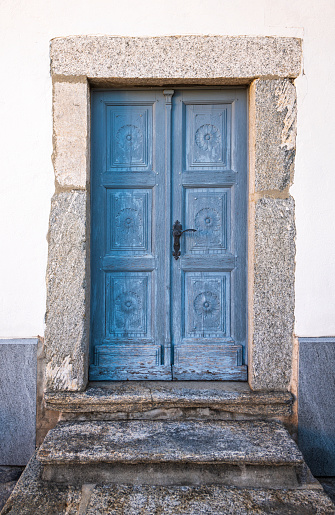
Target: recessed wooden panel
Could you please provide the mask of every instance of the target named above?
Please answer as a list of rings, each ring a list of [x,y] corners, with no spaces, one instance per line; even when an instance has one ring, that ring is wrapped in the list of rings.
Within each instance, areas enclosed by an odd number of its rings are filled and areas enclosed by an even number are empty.
[[[118,338],[149,338],[151,331],[151,318],[152,314],[151,297],[151,273],[142,273],[120,272],[118,273],[106,273],[106,336]]]
[[[152,106],[142,106],[126,105],[122,106],[108,105],[107,108],[107,170],[117,169],[121,170],[126,169],[135,169],[150,170],[152,167]]]
[[[223,346],[210,344],[198,344],[196,345],[180,345],[175,347],[175,365],[186,368],[190,366],[201,369],[205,366],[211,369],[215,369],[223,364],[227,367],[241,366],[242,362],[242,347],[237,345],[227,345]]]
[[[204,338],[228,338],[230,330],[230,273],[196,272],[186,272],[184,284],[185,291],[184,295],[185,301],[185,330],[184,337],[189,339]]]
[[[113,343],[100,345],[95,347],[94,362],[90,367],[91,380],[144,380],[151,379],[164,380],[171,379],[171,367],[162,365],[162,350],[161,346],[150,344],[139,344],[137,341],[130,344],[124,343],[118,344]]]
[[[215,254],[225,252],[231,248],[230,225],[230,189],[216,188],[197,188],[193,189],[187,189],[185,195],[185,216],[187,227],[196,229],[196,232],[186,236],[186,253],[199,254]]]
[[[107,253],[123,253],[136,255],[151,252],[151,225],[152,203],[152,190],[146,190],[124,189],[120,190],[107,189]]]
[[[123,343],[122,345],[114,344],[97,346],[95,352],[95,365],[110,366],[114,368],[117,367],[127,367],[133,363],[140,367],[145,366],[151,367],[160,365],[161,361],[161,347],[156,345],[142,345],[134,342],[133,344],[127,344]]]
[[[217,168],[222,170],[230,168],[230,121],[231,105],[187,105],[186,107],[186,117],[185,121],[186,135],[185,158],[186,170],[201,168],[206,169]]]
[[[173,379],[178,380],[238,380],[245,381],[247,378],[247,367],[242,365],[242,346],[225,344],[225,345],[197,343],[196,345],[183,344],[175,347],[175,363],[173,367]]]

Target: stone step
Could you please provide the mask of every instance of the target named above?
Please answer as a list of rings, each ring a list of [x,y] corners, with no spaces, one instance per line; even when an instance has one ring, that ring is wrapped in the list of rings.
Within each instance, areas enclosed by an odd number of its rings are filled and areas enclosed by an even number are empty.
[[[293,395],[288,392],[277,392],[251,391],[247,383],[218,381],[128,381],[117,382],[93,383],[83,392],[53,392],[45,393],[45,401],[48,409],[61,411],[64,416],[72,417],[80,414],[81,419],[94,414],[94,419],[113,419],[117,420],[162,419],[177,419],[194,418],[207,420],[218,419],[235,419],[287,417],[292,414]]]
[[[253,421],[183,421],[93,421],[89,422],[62,422],[50,431],[38,452],[38,457],[43,467],[42,478],[49,481],[76,483],[106,482],[114,483],[165,485],[223,484],[244,487],[298,488],[303,482],[305,471],[303,457],[283,425],[277,422]]]
[[[34,456],[26,468],[2,512],[2,515],[53,515],[78,514],[95,515],[99,514],[128,515],[191,515],[199,514],[222,515],[335,515],[335,507],[318,483],[314,488],[288,489],[238,488],[221,485],[171,486],[108,484],[88,484],[68,485],[41,480],[41,465],[38,459]]]

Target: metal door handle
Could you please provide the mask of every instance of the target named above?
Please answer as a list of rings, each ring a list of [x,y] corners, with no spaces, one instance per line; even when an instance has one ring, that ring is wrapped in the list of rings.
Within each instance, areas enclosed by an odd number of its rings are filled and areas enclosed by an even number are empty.
[[[184,232],[195,232],[198,230],[194,229],[188,229],[182,230],[182,224],[177,220],[176,220],[173,225],[172,231],[173,239],[173,249],[174,249],[172,254],[175,259],[178,260],[181,253],[180,252],[180,238]]]

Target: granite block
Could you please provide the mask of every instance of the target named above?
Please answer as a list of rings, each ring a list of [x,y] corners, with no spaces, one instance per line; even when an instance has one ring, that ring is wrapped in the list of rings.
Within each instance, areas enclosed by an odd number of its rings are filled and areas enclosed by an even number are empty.
[[[299,338],[299,396],[298,419],[298,435],[299,445],[312,472],[315,476],[335,476],[335,366],[335,338]]]
[[[52,200],[49,229],[49,248],[47,272],[47,301],[45,343],[46,369],[46,390],[83,390],[87,384],[88,364],[88,339],[89,281],[86,276],[88,267],[87,260],[86,225],[87,221],[86,204],[86,192],[80,191],[72,191],[55,194]]]
[[[261,198],[256,204],[255,215],[254,268],[253,291],[253,343],[251,351],[251,366],[249,370],[251,387],[256,390],[264,389],[283,390],[289,390],[292,370],[292,361],[295,295],[294,290],[295,249],[294,201],[291,197],[287,199]]]
[[[16,466],[26,465],[33,454],[35,450],[36,401],[37,339],[2,339],[0,343],[0,419],[0,464]]]
[[[143,77],[147,80],[151,78],[160,79],[188,79],[240,78],[247,79],[262,77],[296,77],[300,74],[302,53],[300,39],[280,37],[224,36],[204,36],[189,35],[183,36],[149,37],[88,36],[74,36],[53,39],[51,43],[51,66],[52,74],[66,76],[86,76],[92,78],[124,78],[137,80]]]
[[[288,188],[293,182],[294,162],[296,145],[297,107],[295,86],[289,79],[280,80],[255,80],[250,89],[250,103],[254,104],[251,108],[251,118],[254,132],[253,137],[255,144],[255,192],[276,190],[282,191]]]
[[[53,160],[56,182],[58,188],[69,188],[85,189],[88,181],[89,165],[89,144],[88,140],[89,134],[89,87],[86,80],[85,82],[54,82],[53,101],[53,118],[54,122],[53,131],[53,141],[54,147],[53,156]]]

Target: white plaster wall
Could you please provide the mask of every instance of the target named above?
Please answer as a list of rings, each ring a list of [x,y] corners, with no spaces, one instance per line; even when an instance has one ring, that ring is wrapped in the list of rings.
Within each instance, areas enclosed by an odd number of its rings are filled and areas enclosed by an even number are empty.
[[[292,192],[296,200],[298,237],[297,241],[296,332],[299,336],[335,335],[335,205],[334,201],[335,181],[335,103],[334,99],[335,67],[333,55],[335,47],[335,4],[332,0],[239,0],[233,2],[225,0],[126,0],[122,2],[112,0],[0,0],[1,91],[0,96],[0,157],[1,177],[0,200],[0,292],[0,336],[5,337],[26,337],[44,333],[45,275],[47,251],[46,237],[51,196],[53,192],[51,101],[51,82],[49,74],[49,40],[55,37],[80,34],[143,35],[196,34],[261,35],[299,36],[304,38],[304,75],[297,79],[298,97],[298,145],[295,182]]]

